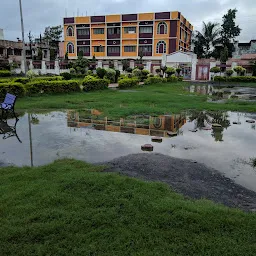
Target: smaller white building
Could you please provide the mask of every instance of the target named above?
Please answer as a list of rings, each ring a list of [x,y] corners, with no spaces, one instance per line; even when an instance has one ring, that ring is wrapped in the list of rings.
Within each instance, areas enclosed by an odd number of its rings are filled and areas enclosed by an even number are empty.
[[[182,52],[178,51],[170,54],[164,54],[162,58],[162,66],[172,67],[177,68],[181,68],[181,74],[184,78],[186,80],[196,80],[197,60],[197,55],[191,52]]]

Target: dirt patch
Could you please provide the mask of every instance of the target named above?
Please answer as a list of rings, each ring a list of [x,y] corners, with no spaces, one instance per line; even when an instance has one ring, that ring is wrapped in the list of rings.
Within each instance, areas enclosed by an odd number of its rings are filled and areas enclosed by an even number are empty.
[[[225,177],[219,172],[204,165],[193,161],[175,158],[159,154],[135,154],[122,157],[106,163],[108,167],[105,171],[110,172],[115,172],[133,177],[140,178],[151,181],[158,181],[167,183],[177,192],[194,199],[202,199],[202,198],[226,205],[226,206],[239,208],[248,211],[256,211],[256,193],[241,186],[235,183],[230,179]]]

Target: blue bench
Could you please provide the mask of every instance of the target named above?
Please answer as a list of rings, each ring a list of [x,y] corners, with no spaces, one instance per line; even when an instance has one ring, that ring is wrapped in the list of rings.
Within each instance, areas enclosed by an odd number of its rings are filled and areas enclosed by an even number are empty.
[[[15,104],[17,97],[14,95],[7,93],[5,98],[4,101],[5,102],[0,103],[0,109],[2,109],[2,120],[3,118],[4,111],[6,113],[6,117],[7,119],[7,114],[10,110],[11,111],[16,119],[17,119],[17,117],[14,111]]]

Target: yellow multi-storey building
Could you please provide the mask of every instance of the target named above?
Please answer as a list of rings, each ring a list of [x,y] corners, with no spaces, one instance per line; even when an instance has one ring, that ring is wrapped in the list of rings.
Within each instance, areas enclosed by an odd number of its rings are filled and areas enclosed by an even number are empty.
[[[68,53],[69,58],[73,59],[77,58],[79,52],[83,52],[84,56],[92,57],[94,56],[98,59],[115,59],[138,58],[142,53],[145,59],[160,60],[163,54],[169,54],[178,51],[182,51],[186,52],[191,50],[191,39],[193,27],[178,11],[174,12],[147,13],[133,14],[126,14],[99,16],[74,17],[64,18],[64,32],[65,48]]]

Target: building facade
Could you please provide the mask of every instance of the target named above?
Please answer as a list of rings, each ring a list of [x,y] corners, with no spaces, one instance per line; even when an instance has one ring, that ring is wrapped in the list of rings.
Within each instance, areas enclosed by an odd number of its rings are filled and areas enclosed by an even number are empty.
[[[235,45],[235,50],[233,54],[233,55],[235,58],[239,58],[243,55],[248,54],[256,54],[256,40],[251,40],[250,42],[246,43],[241,43],[237,42]]]
[[[178,51],[182,51],[186,52],[191,50],[191,38],[193,27],[180,12],[162,12],[160,13],[149,13],[114,15],[98,16],[74,17],[64,18],[64,45],[66,52],[68,52],[69,59],[76,59],[79,52],[83,52],[83,55],[89,58],[94,56],[98,59],[126,59],[128,58],[135,59],[142,55],[144,59],[161,60],[163,54],[168,54]]]

